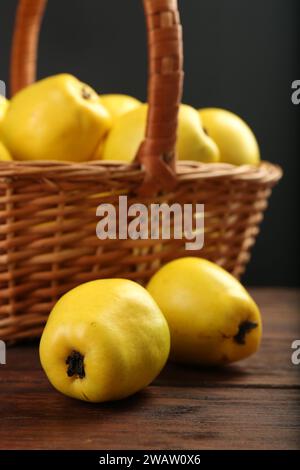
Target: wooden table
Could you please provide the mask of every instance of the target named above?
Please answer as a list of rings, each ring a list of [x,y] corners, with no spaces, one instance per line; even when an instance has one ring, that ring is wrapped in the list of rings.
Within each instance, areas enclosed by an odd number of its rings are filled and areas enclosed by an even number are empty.
[[[102,405],[94,405],[69,399],[52,389],[39,365],[37,345],[17,346],[8,350],[6,366],[0,366],[0,449],[7,449],[200,449],[300,449],[299,437],[300,411],[300,367],[291,363],[291,343],[296,339],[300,339],[300,292],[295,290],[277,289],[253,289],[252,293],[262,310],[265,326],[263,343],[260,352],[255,356],[237,365],[221,370],[207,370],[169,365],[151,387],[135,396],[121,402]]]

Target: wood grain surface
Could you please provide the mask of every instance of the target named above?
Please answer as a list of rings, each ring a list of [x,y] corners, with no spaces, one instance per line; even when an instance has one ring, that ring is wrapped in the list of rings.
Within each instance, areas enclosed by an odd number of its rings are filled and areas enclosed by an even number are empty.
[[[300,367],[291,363],[291,343],[296,339],[300,339],[300,292],[296,290],[278,289],[253,289],[252,293],[262,310],[264,321],[264,337],[261,349],[257,355],[237,365],[218,370],[208,370],[172,365],[168,365],[154,384],[135,396],[121,402],[102,405],[94,405],[69,399],[55,391],[49,384],[39,364],[37,344],[17,346],[7,349],[7,366],[0,366],[0,449],[188,449],[300,449]]]

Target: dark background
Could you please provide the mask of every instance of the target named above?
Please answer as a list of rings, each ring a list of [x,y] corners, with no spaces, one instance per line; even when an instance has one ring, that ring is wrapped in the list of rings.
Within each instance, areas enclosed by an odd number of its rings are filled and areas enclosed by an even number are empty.
[[[285,178],[275,190],[244,281],[252,285],[273,285],[292,286],[299,285],[299,231],[298,185],[300,181],[299,162],[299,117],[300,107],[291,103],[291,83],[300,77],[299,63],[300,57],[299,27],[300,9],[300,0],[179,0],[184,28],[186,81],[183,101],[196,107],[217,106],[229,109],[243,117],[253,129],[260,143],[263,159],[281,164],[285,172]],[[145,30],[141,0],[49,0],[46,18],[41,35],[39,70],[39,77],[65,72],[72,73],[90,84],[100,92],[117,92],[131,94],[141,99],[146,100],[146,65]],[[8,81],[9,52],[16,0],[0,0],[0,79]]]

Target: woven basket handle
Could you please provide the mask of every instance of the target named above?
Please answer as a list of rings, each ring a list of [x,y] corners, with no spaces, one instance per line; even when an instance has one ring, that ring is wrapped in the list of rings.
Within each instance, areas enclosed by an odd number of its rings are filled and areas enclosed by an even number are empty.
[[[137,159],[144,167],[146,176],[139,193],[150,195],[161,190],[172,190],[176,184],[175,157],[179,105],[182,97],[183,79],[183,62],[182,31],[178,9],[177,0],[143,0],[147,23],[149,58],[149,69],[148,96],[149,108],[145,139],[138,152]],[[19,0],[12,47],[11,68],[11,93],[14,94],[24,87],[34,82],[36,78],[36,71],[38,44],[40,28],[47,0]]]

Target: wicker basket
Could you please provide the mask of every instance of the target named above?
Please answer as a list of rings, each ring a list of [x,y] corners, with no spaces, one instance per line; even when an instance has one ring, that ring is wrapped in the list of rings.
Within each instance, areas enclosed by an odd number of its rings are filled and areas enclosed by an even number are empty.
[[[13,341],[39,336],[54,302],[66,291],[81,283],[103,277],[123,277],[145,283],[160,265],[172,259],[188,255],[199,255],[214,261],[238,277],[243,273],[273,186],[281,178],[281,169],[265,162],[258,167],[245,166],[237,167],[226,164],[199,164],[192,162],[175,163],[174,149],[176,140],[177,114],[182,92],[183,75],[182,34],[176,0],[144,0],[148,34],[150,71],[149,78],[149,112],[146,136],[135,163],[131,165],[97,162],[84,163],[32,162],[1,163],[0,171],[0,339]],[[129,195],[129,203],[138,202],[148,205],[154,202],[205,203],[205,246],[201,251],[185,252],[185,240],[120,240],[100,241],[95,234],[97,206],[102,202],[117,204],[120,194]],[[12,55],[11,88],[12,94],[34,81],[38,36],[46,0],[20,0],[18,8]]]

